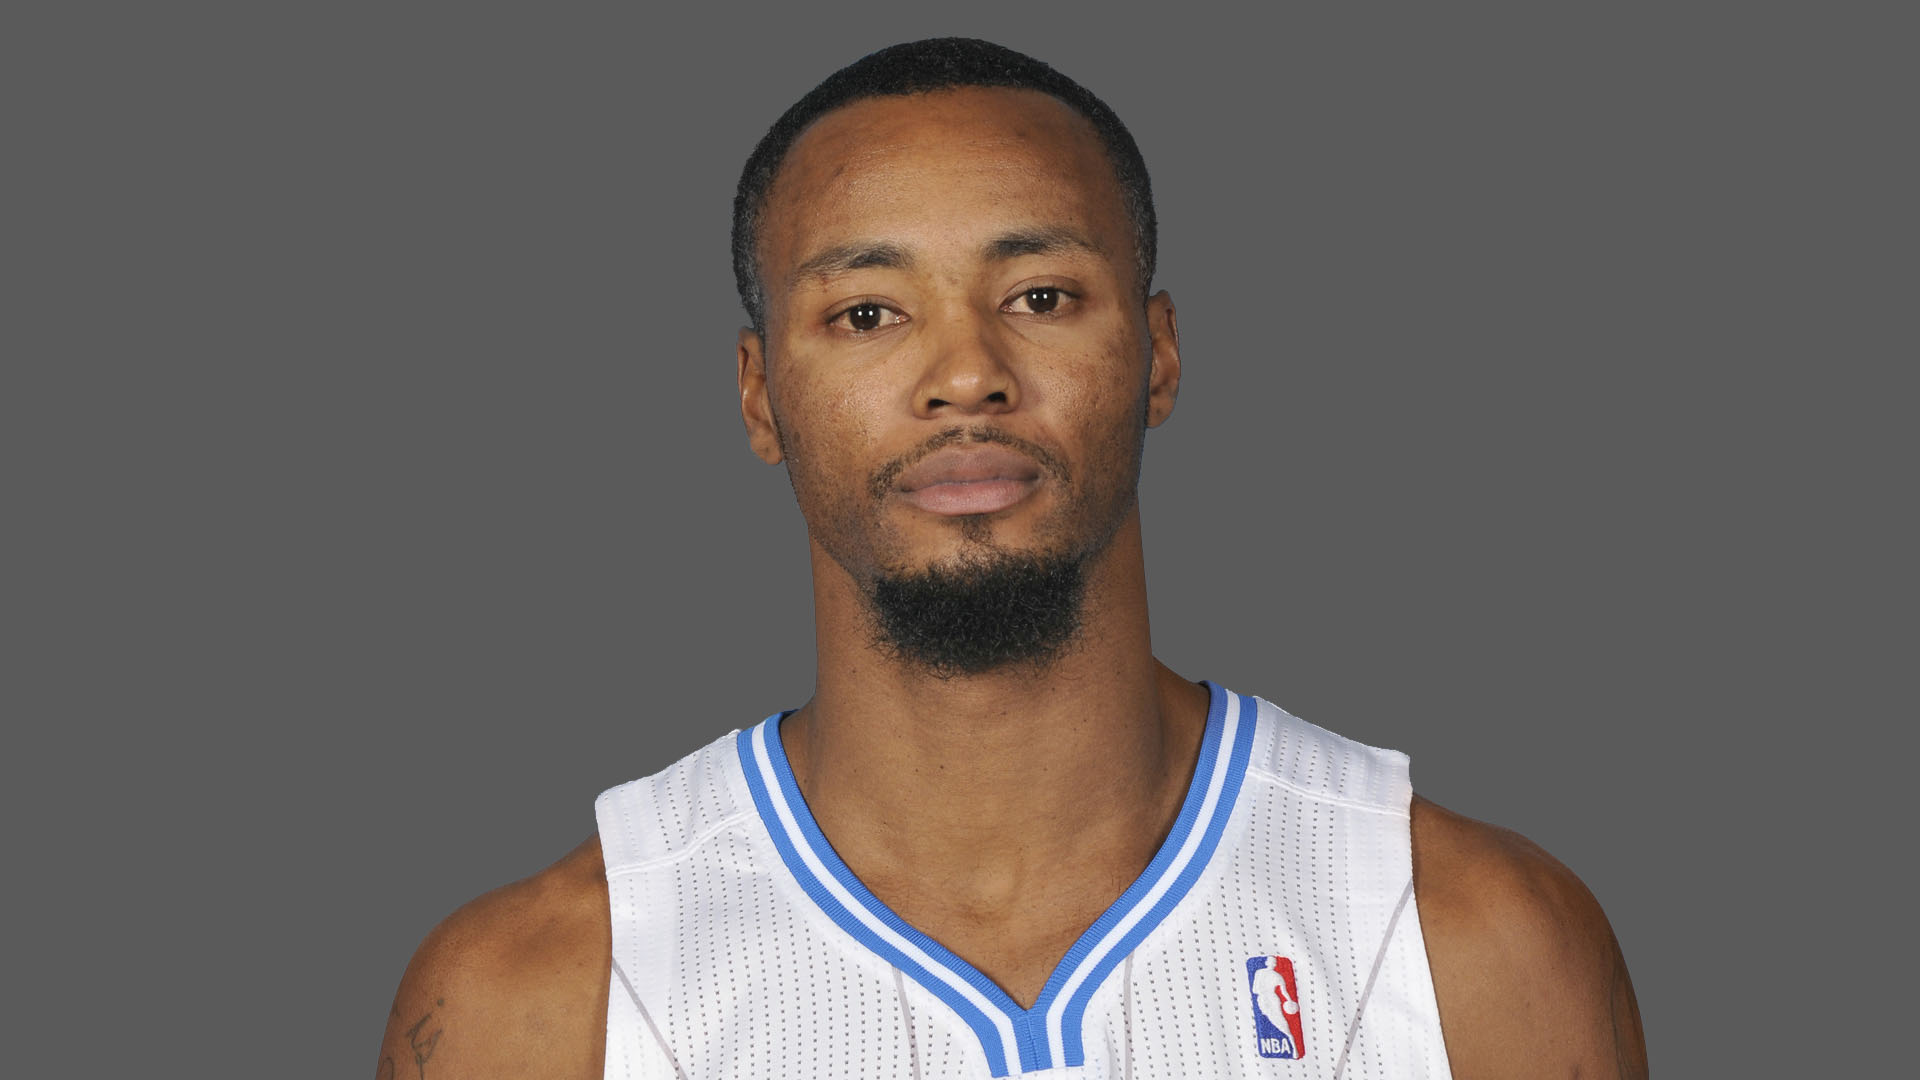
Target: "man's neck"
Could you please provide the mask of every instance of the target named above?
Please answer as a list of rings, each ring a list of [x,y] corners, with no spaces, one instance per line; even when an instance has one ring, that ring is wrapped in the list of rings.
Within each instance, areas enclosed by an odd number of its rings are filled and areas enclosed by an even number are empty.
[[[820,661],[816,696],[782,725],[782,739],[809,807],[837,852],[874,892],[917,926],[952,945],[939,929],[965,924],[987,929],[1013,915],[1081,930],[1143,870],[1176,818],[1198,754],[1208,703],[1206,689],[1178,677],[1151,656],[1137,522],[1130,522],[1090,569],[1082,630],[1071,649],[1045,669],[941,679],[893,660],[873,648],[870,626],[842,570],[816,550],[816,608]]]

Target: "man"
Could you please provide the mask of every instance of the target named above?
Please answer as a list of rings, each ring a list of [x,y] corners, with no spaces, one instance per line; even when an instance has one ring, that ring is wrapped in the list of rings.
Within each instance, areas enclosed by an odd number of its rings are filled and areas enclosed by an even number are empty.
[[[753,452],[787,468],[810,535],[817,629],[817,690],[813,699],[599,799],[599,835],[545,872],[474,901],[430,934],[402,980],[379,1064],[380,1076],[751,1077],[1423,1077],[1644,1076],[1644,1053],[1631,987],[1605,917],[1574,875],[1517,835],[1461,818],[1411,795],[1404,756],[1354,744],[1248,696],[1181,678],[1151,656],[1136,487],[1145,432],[1171,414],[1182,374],[1175,309],[1167,292],[1150,293],[1155,225],[1146,172],[1128,132],[1099,99],[1039,62],[983,42],[946,39],[884,49],[835,74],[786,113],[747,162],[736,204],[733,258],[751,325],[737,341],[741,406]]]

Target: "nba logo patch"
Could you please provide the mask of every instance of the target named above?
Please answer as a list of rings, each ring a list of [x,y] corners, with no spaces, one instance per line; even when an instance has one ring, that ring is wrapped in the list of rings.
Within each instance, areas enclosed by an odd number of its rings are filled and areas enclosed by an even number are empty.
[[[1253,1008],[1258,1053],[1262,1058],[1299,1059],[1305,1057],[1302,1033],[1303,1019],[1292,962],[1283,956],[1259,956],[1248,959],[1247,965]]]

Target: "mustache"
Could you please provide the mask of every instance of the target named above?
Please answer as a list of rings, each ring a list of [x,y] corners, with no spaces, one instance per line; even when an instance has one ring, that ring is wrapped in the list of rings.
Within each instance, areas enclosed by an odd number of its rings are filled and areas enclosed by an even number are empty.
[[[885,464],[873,474],[869,481],[869,495],[876,500],[884,498],[892,491],[900,474],[934,452],[950,446],[968,443],[987,443],[1005,446],[1033,459],[1047,476],[1064,484],[1070,480],[1064,459],[1045,446],[995,427],[954,427],[943,430],[918,446]]]

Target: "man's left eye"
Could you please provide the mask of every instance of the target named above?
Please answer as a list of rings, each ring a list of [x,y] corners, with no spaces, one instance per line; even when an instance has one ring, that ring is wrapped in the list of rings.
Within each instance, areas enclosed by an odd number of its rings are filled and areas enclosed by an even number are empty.
[[[1008,306],[1023,313],[1042,314],[1049,314],[1055,311],[1066,296],[1062,290],[1051,287],[1036,287],[1025,291],[1009,302]]]

